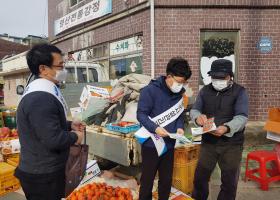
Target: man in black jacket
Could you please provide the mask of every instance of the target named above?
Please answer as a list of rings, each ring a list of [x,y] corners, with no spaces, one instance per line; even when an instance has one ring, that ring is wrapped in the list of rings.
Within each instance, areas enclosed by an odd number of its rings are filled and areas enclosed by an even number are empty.
[[[195,174],[193,197],[197,200],[207,200],[209,192],[208,185],[212,171],[213,171],[217,163],[218,163],[221,170],[221,190],[218,196],[218,200],[233,200],[235,199],[239,175],[240,164],[242,156],[244,137],[244,130],[248,117],[248,97],[245,88],[233,82],[232,62],[224,59],[220,59],[213,62],[211,66],[211,71],[207,73],[211,76],[212,83],[200,90],[195,103],[190,113],[192,119],[197,125],[202,126],[206,123],[207,119],[214,117],[214,121],[217,127],[217,130],[202,135],[202,142],[200,156]]]
[[[30,71],[38,78],[27,86],[24,94],[18,107],[17,114],[17,121],[21,150],[20,163],[14,175],[19,179],[24,192],[28,200],[58,200],[64,197],[65,181],[65,167],[69,153],[70,146],[76,143],[81,143],[84,135],[83,131],[84,127],[80,122],[73,123],[66,120],[67,106],[62,96],[58,86],[59,83],[65,80],[67,72],[64,68],[61,52],[57,47],[46,44],[41,44],[32,48],[27,55],[27,61]]]

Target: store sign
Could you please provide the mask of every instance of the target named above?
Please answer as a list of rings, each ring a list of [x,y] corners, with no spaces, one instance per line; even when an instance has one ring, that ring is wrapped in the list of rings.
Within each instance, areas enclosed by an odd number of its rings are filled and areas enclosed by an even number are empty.
[[[272,51],[272,42],[271,38],[267,37],[261,37],[261,38],[258,44],[258,49],[259,49],[261,53],[268,53]]]
[[[142,36],[137,36],[135,37],[134,37],[119,41],[111,43],[110,44],[110,56],[120,55],[121,54],[125,54],[141,50],[143,49],[142,42]]]
[[[87,22],[101,17],[110,13],[112,13],[112,0],[94,0],[89,3],[66,15],[59,19],[55,21],[54,27],[54,31],[55,35],[56,35],[66,30],[79,24]]]

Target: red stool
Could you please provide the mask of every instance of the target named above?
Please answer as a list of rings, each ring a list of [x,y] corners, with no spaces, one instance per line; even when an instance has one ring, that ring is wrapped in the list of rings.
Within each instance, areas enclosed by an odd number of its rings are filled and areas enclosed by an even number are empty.
[[[270,182],[279,181],[280,179],[280,174],[279,170],[278,173],[271,177],[267,175],[270,174],[275,174],[275,171],[266,168],[266,163],[273,161],[277,161],[277,156],[276,152],[272,151],[253,151],[255,152],[250,152],[247,156],[246,164],[245,179],[245,183],[247,179],[247,178],[259,182],[262,190],[268,190],[268,186]],[[259,162],[259,168],[253,169],[248,170],[248,164],[249,160],[254,160],[258,162]],[[259,176],[254,175],[255,173],[259,173]]]

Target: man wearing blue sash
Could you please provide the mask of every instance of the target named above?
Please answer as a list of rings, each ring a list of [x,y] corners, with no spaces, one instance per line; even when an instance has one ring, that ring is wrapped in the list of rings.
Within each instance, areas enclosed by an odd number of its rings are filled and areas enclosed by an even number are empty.
[[[70,147],[76,143],[82,143],[84,126],[78,122],[73,123],[66,121],[67,111],[67,105],[59,89],[58,84],[66,79],[67,72],[64,68],[61,52],[57,47],[46,44],[40,44],[32,48],[27,55],[27,62],[30,70],[37,78],[27,86],[18,107],[17,114],[17,123],[21,148],[21,153],[19,165],[14,175],[19,179],[27,200],[60,200],[65,194],[65,168],[69,153]]]
[[[149,85],[141,90],[137,113],[137,120],[141,123],[142,127],[135,135],[138,140],[142,145],[142,173],[139,200],[152,200],[152,190],[155,177],[157,172],[159,176],[158,188],[159,198],[161,200],[168,200],[171,188],[173,168],[174,150],[175,140],[170,138],[167,134],[174,133],[184,134],[184,120],[183,111],[184,109],[182,96],[185,91],[184,86],[189,78],[191,77],[191,71],[187,60],[180,58],[172,58],[167,65],[166,76],[162,76],[155,80],[152,80]]]

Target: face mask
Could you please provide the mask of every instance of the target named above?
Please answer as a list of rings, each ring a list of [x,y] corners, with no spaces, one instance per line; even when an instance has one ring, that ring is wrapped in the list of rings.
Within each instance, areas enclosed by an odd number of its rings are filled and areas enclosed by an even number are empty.
[[[54,78],[56,81],[61,82],[65,82],[67,77],[67,70],[65,69],[61,70],[56,71],[56,76]]]
[[[218,91],[220,91],[228,87],[229,85],[229,81],[227,80],[213,79],[212,80],[212,84],[214,88]]]
[[[174,93],[178,93],[182,90],[183,86],[183,84],[180,84],[176,82],[173,82],[172,87],[171,85],[170,90]]]

